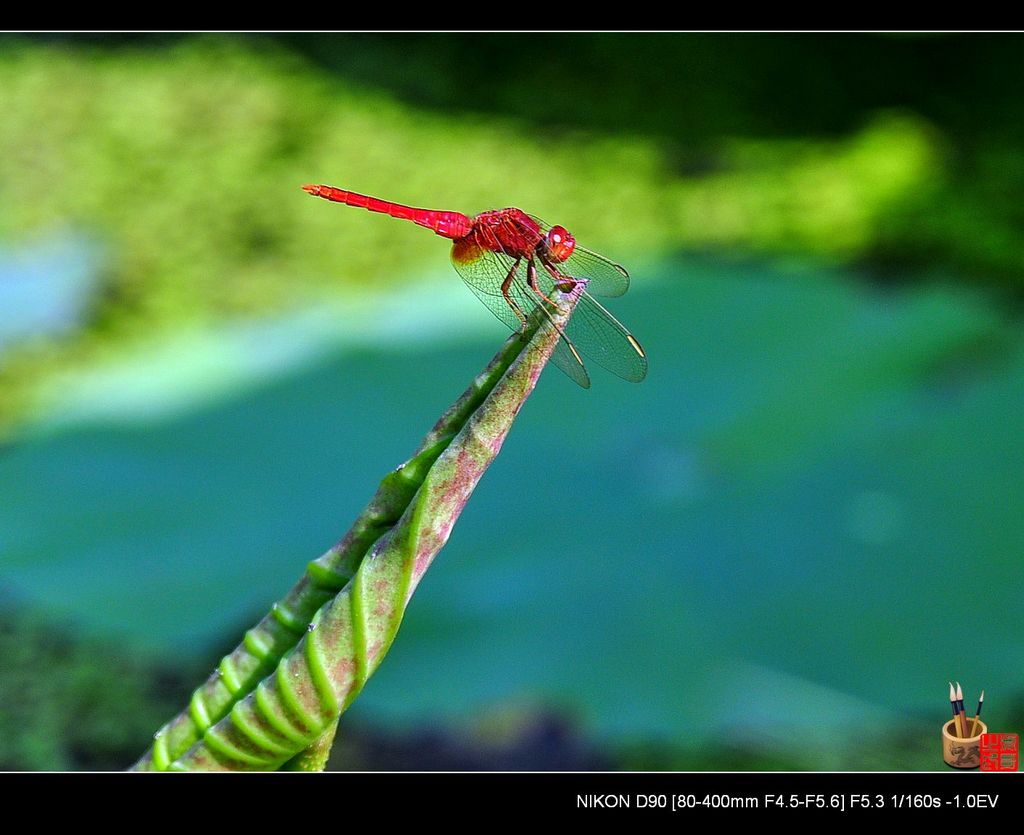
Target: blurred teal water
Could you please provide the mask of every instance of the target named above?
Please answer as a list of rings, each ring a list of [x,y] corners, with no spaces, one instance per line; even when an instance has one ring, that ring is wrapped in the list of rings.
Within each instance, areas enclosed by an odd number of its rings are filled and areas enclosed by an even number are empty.
[[[389,657],[352,708],[357,715],[398,724],[465,716],[502,700],[542,701],[566,707],[603,741],[658,740],[689,746],[715,738],[781,740],[795,723],[812,729],[807,743],[823,752],[867,723],[945,719],[944,686],[955,677],[974,693],[984,686],[993,727],[1024,683],[1020,620],[1022,582],[1024,342],[1020,324],[979,295],[938,283],[897,291],[876,289],[852,273],[830,276],[799,266],[676,260],[636,269],[634,289],[612,307],[648,348],[652,371],[640,387],[596,371],[589,393],[549,369],[415,598]],[[403,459],[504,338],[499,327],[450,275],[436,296],[417,289],[412,305],[398,297],[383,310],[358,303],[177,341],[119,366],[62,383],[50,414],[0,457],[0,553],[4,585],[20,597],[71,617],[85,629],[186,656],[230,639],[288,588],[306,564],[340,537],[385,472]]]

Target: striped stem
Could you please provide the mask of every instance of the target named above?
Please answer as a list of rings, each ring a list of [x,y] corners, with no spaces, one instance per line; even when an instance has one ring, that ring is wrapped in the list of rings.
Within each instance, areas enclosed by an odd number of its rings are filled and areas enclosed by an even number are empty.
[[[514,333],[488,366],[435,425],[410,460],[385,477],[374,498],[339,544],[308,566],[304,577],[243,640],[194,694],[189,706],[157,733],[154,744],[134,766],[133,770],[248,770],[277,768],[316,742],[358,694],[394,639],[407,603],[427,567],[444,543],[475,485],[498,452],[513,421],[559,340],[559,333],[550,320],[563,327],[582,290],[581,284],[546,318],[538,307],[530,321],[529,341]]]

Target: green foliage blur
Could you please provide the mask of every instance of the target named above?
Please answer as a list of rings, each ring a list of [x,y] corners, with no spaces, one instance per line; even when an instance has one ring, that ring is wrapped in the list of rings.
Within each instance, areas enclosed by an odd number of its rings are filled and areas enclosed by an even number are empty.
[[[402,280],[419,265],[443,259],[438,241],[354,211],[319,204],[298,190],[304,182],[325,182],[417,205],[473,211],[518,204],[616,253],[655,255],[680,248],[806,256],[842,261],[871,260],[897,281],[907,264],[957,266],[966,277],[1018,291],[1021,283],[1024,168],[1019,149],[1021,106],[1006,75],[1017,71],[1015,37],[844,36],[426,35],[4,37],[0,45],[0,242],[17,246],[56,228],[91,236],[104,245],[100,287],[80,328],[59,340],[29,340],[0,363],[0,430],[29,408],[38,382],[54,370],[78,364],[161,332],[309,303],[327,293],[376,290]]]
[[[71,623],[56,623],[4,599],[0,619],[0,770],[115,770],[124,767],[127,758],[190,693],[196,677],[204,672],[198,664],[171,664],[126,653],[113,642],[77,636]]]

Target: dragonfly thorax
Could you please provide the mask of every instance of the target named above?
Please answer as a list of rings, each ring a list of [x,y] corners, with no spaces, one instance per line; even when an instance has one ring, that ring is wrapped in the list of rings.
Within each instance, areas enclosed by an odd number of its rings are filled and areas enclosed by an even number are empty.
[[[471,232],[465,238],[472,239],[475,245],[485,250],[502,253],[515,258],[529,258],[544,241],[544,234],[537,222],[519,209],[508,208],[483,212],[474,218]]]
[[[551,263],[563,263],[572,256],[575,246],[575,238],[563,226],[554,226],[546,231],[533,217],[515,207],[484,212],[474,217],[471,230],[464,240],[482,249],[501,253],[516,258],[531,258],[535,253]]]

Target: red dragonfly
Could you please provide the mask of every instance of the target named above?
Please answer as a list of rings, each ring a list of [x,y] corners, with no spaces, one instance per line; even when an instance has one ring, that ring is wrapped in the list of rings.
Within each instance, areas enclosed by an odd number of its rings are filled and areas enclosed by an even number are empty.
[[[622,266],[576,244],[575,238],[563,226],[552,226],[516,208],[487,211],[472,217],[456,212],[415,208],[324,185],[305,185],[303,190],[325,199],[414,222],[454,241],[451,257],[455,269],[484,305],[512,330],[523,330],[531,312],[555,291],[570,292],[581,282],[586,285],[551,357],[555,364],[582,387],[589,388],[591,382],[580,353],[627,381],[639,382],[647,375],[646,353],[633,335],[589,293],[610,297],[623,295],[629,287],[629,275]]]

